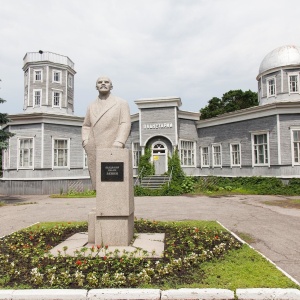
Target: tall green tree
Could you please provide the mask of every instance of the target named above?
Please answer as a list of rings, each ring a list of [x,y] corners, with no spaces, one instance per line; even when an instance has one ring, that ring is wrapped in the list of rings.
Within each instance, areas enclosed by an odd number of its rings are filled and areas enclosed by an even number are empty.
[[[258,97],[257,93],[250,90],[246,91],[238,90],[231,90],[223,95],[221,99],[217,97],[213,97],[204,108],[200,109],[201,114],[200,119],[207,119],[215,117],[222,114],[242,109],[247,108],[258,105]]]
[[[1,149],[6,149],[8,145],[8,141],[9,137],[13,136],[13,134],[7,131],[5,131],[2,129],[3,125],[4,125],[9,122],[9,119],[7,114],[5,113],[0,113],[0,154],[2,153]],[[7,101],[1,98],[0,99],[0,104],[1,104]]]

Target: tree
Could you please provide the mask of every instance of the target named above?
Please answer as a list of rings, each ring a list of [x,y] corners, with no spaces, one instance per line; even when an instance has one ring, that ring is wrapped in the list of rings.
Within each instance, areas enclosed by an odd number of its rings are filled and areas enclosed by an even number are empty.
[[[222,114],[258,105],[258,97],[257,93],[250,90],[244,92],[241,90],[231,90],[224,94],[221,99],[217,97],[213,97],[204,108],[200,109],[201,114],[200,119],[207,119],[215,117]]]
[[[152,164],[150,160],[151,156],[151,149],[149,148],[145,148],[145,153],[140,158],[138,166],[138,171],[141,178],[145,176],[150,176],[155,174],[155,169],[153,163]]]
[[[7,148],[8,144],[7,140],[11,137],[13,136],[13,134],[7,131],[5,131],[2,129],[3,125],[4,125],[9,122],[9,119],[7,114],[5,113],[0,113],[0,176],[2,173],[2,150]],[[0,104],[6,102],[4,99],[0,98]]]
[[[13,136],[13,134],[7,131],[4,131],[1,127],[10,121],[7,114],[5,113],[0,113],[0,151],[7,148],[8,144],[7,140],[11,137]],[[5,99],[0,98],[0,104],[1,104],[7,101],[3,100]]]

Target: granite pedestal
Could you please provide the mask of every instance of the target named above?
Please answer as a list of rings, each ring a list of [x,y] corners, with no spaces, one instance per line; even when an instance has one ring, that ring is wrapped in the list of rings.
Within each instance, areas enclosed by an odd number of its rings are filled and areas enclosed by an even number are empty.
[[[89,217],[88,238],[88,242],[98,245],[119,246],[128,246],[132,240],[133,236],[134,222],[134,194],[133,187],[132,158],[131,151],[127,149],[110,148],[97,150],[96,168],[97,172],[96,185],[97,194],[96,203],[96,209],[90,212]]]

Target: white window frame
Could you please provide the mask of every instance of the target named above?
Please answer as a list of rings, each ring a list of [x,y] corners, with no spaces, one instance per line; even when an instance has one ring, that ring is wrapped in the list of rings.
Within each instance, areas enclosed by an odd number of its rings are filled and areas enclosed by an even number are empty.
[[[34,69],[33,76],[33,82],[43,82],[43,70],[41,69]],[[40,72],[40,79],[37,79],[37,73]]]
[[[40,107],[42,103],[42,89],[33,89],[33,107]],[[39,92],[40,94],[40,104],[38,105],[36,105],[36,100],[35,102],[36,98],[36,92]]]
[[[10,151],[9,144],[7,148],[2,150],[2,162],[3,170],[6,170],[10,168]]]
[[[296,144],[297,142],[298,159],[298,162],[295,162],[295,153],[294,148],[295,144],[294,137],[294,133],[295,131],[299,131],[300,133],[300,127],[292,127],[290,128],[291,136],[291,146],[292,162],[292,166],[295,166],[300,165],[300,141],[298,142],[297,140]]]
[[[70,73],[68,76],[68,86],[69,88],[73,88],[73,77]]]
[[[142,154],[142,147],[141,147],[139,142],[133,142],[132,145],[132,160],[133,168],[138,168],[139,161]],[[137,144],[137,148],[136,146]]]
[[[230,162],[231,168],[236,167],[240,167],[241,169],[241,144],[239,143],[231,143],[230,146]],[[238,164],[235,163],[234,158],[234,153],[237,153],[237,155],[239,162]],[[235,146],[238,146],[238,150],[237,152],[233,150],[234,145]]]
[[[195,157],[196,151],[196,142],[192,140],[179,139],[179,155],[182,168],[183,167],[196,167],[196,155]],[[192,144],[192,147],[185,147],[185,146],[189,144]],[[189,143],[185,145],[184,146],[184,143]],[[191,160],[191,163],[189,163],[189,160]],[[187,164],[183,163],[186,162],[187,162]]]
[[[200,152],[201,160],[200,158],[201,164],[201,168],[211,167],[210,166],[210,155],[209,146],[204,146],[206,147],[202,147],[200,148]],[[204,155],[203,149],[207,149],[207,164],[204,163],[203,155]]]
[[[276,77],[274,76],[272,77],[270,77],[266,79],[267,85],[267,98],[274,97],[276,97]],[[274,93],[271,94],[270,91],[270,87],[271,87],[270,83],[273,79],[274,83]]]
[[[299,72],[290,72],[292,73],[288,73],[288,82],[289,94],[291,94],[300,93],[299,86]],[[297,78],[296,85],[297,83],[297,91],[291,91],[291,82],[290,78],[293,76],[296,76]]]
[[[34,168],[34,157],[35,141],[34,137],[18,137],[17,140],[17,170],[22,169],[29,169],[33,170]],[[27,150],[29,149],[29,161],[30,163],[30,155],[31,157],[31,164],[32,165],[28,164],[28,166],[24,166],[24,153],[23,151],[22,158],[23,158],[21,161],[21,141],[23,141],[24,140],[31,140],[32,142],[32,148],[27,148],[28,149],[22,148],[23,150]]]
[[[60,138],[52,137],[52,169],[70,169],[70,138]],[[55,147],[55,141],[67,141],[67,156],[66,165],[62,166],[55,165],[55,150],[57,150],[53,147]],[[58,165],[58,161],[57,159],[57,163]],[[58,147],[57,149],[59,149]]]
[[[60,90],[53,90],[52,93],[52,107],[56,107],[61,108],[62,102],[62,91]],[[59,94],[59,105],[55,105],[55,95],[56,93]]]
[[[59,70],[54,69],[53,71],[52,69],[52,82],[55,83],[62,83],[62,72],[63,71]],[[59,76],[59,80],[56,80],[56,74],[60,74],[57,76]]]
[[[87,169],[88,167],[88,157],[86,152],[83,148],[83,169]]]
[[[270,167],[270,150],[269,135],[269,131],[257,131],[255,132],[251,132],[251,136],[252,154],[252,167],[257,166],[266,166]],[[262,163],[256,162],[255,161],[255,156],[256,158],[255,152],[258,151],[259,151],[256,146],[259,145],[258,146],[263,145],[267,145],[267,149],[266,150],[264,146],[263,148],[264,156],[264,161],[266,161],[265,157],[265,153],[267,153],[267,162]],[[255,136],[259,136],[260,135],[266,135],[267,139],[267,142],[262,144],[255,144]]]
[[[212,151],[212,166],[213,168],[218,167],[222,168],[222,146],[219,142],[218,144],[216,143],[217,144],[213,144],[211,145]],[[217,164],[215,160],[215,154],[218,153],[220,154],[220,164]],[[216,147],[220,147],[220,152],[216,152],[215,149]]]

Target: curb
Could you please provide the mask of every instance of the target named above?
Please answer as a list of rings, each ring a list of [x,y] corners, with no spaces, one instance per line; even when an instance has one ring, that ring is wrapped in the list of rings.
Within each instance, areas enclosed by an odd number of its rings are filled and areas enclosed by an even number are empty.
[[[126,300],[124,299],[133,300],[206,300],[232,300],[237,299],[242,300],[265,300],[269,299],[276,300],[300,300],[300,290],[296,289],[265,288],[243,289],[236,289],[236,298],[233,291],[224,289],[195,289],[183,288],[181,289],[164,291],[157,289],[93,289],[89,291],[88,290],[70,289],[60,289],[16,290],[0,290],[0,300]]]

